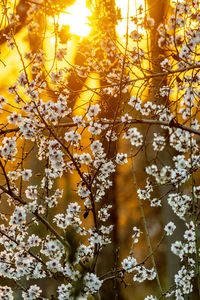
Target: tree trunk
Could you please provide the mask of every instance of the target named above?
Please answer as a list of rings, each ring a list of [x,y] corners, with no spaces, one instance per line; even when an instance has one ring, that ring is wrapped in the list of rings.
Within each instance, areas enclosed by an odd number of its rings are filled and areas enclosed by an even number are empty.
[[[158,1],[147,0],[149,13],[151,18],[154,18],[155,22],[154,28],[151,32],[150,41],[150,49],[152,65],[152,73],[159,73],[163,71],[160,65],[166,52],[158,46],[158,33],[157,29],[160,23],[164,23],[168,13],[170,9],[170,5],[168,1],[164,0]],[[179,258],[171,252],[171,244],[173,240],[179,240],[183,233],[183,223],[173,212],[167,201],[167,196],[162,198],[162,213],[163,223],[166,224],[171,221],[175,223],[177,227],[173,235],[173,238],[167,238],[166,263],[167,266],[166,275],[168,279],[168,287],[172,284],[174,279],[174,275],[177,271],[180,265]],[[157,77],[152,79],[151,83],[153,87],[152,94],[152,101],[157,104],[161,104],[166,105],[169,101],[168,97],[159,97],[159,89],[163,86],[167,85],[167,76],[165,79]],[[172,163],[172,155],[175,155],[175,150],[170,147],[169,143],[166,144],[165,150],[160,153],[159,158],[163,165],[170,166]],[[160,197],[167,195],[171,191],[173,187],[165,184],[159,187],[159,191]],[[164,130],[160,129],[155,131],[159,133],[164,133]]]
[[[106,246],[101,252],[99,256],[96,268],[99,276],[104,274],[109,271],[113,270],[117,265],[118,259],[117,250],[119,246],[118,235],[118,210],[116,190],[116,176],[114,173],[111,177],[113,184],[111,188],[106,193],[100,204],[102,208],[105,205],[111,204],[112,206],[110,213],[109,223],[115,226],[111,234],[112,243]],[[116,40],[115,25],[115,1],[113,0],[108,1],[100,0],[96,0],[96,6],[97,8],[96,15],[106,19],[102,20],[98,28],[99,29],[94,29],[91,35],[99,35],[108,33],[106,39],[109,35],[114,40]],[[102,118],[114,119],[116,113],[118,114],[117,110],[119,98],[104,94],[99,101],[101,105],[102,109],[100,116]],[[104,283],[100,291],[100,298],[103,300],[107,300],[114,299],[123,300],[122,293],[121,294],[120,286],[116,280],[112,281],[111,280]],[[69,94],[69,100],[71,107],[74,107],[77,96],[77,91],[81,91],[86,81],[72,73],[68,79],[68,88],[72,91],[70,96]],[[107,160],[111,159],[115,156],[117,147],[116,142],[106,142],[104,137],[102,141],[107,155]],[[89,42],[83,40],[83,44],[81,44],[76,54],[74,63],[81,66],[84,65],[85,59],[84,55],[80,54],[85,50],[78,51],[80,49],[84,48]],[[107,53],[107,57],[110,61],[112,65],[116,58],[115,55],[112,56]],[[106,79],[100,81],[100,87],[104,87],[108,83]],[[103,73],[102,77],[106,75]]]

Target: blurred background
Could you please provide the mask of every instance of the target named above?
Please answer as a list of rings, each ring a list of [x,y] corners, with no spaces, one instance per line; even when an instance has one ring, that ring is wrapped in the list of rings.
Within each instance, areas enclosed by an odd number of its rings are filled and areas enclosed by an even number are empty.
[[[1,5],[0,64],[0,93],[8,99],[9,105],[2,115],[1,123],[6,124],[8,115],[17,105],[12,97],[8,92],[8,86],[13,86],[19,73],[22,69],[22,62],[17,49],[12,50],[7,45],[4,34],[9,30],[8,26],[13,26],[16,42],[23,57],[26,52],[36,53],[42,50],[45,54],[45,63],[38,66],[38,70],[28,70],[33,79],[42,68],[47,73],[63,68],[69,69],[74,64],[86,68],[88,48],[97,34],[102,36],[108,31],[111,40],[115,46],[113,53],[108,53],[107,57],[113,64],[110,68],[116,67],[115,58],[126,51],[127,36],[139,32],[140,38],[134,41],[129,39],[128,47],[129,51],[134,51],[134,47],[142,49],[149,54],[149,61],[141,67],[136,62],[131,65],[133,79],[135,73],[142,74],[142,68],[148,68],[155,72],[160,72],[160,62],[166,54],[158,45],[158,34],[156,29],[159,24],[165,21],[172,11],[171,3],[166,0],[90,0],[60,0],[35,1],[36,5],[43,7],[31,12],[38,21],[37,25],[31,22],[30,7],[34,1],[22,0],[9,2],[10,25],[5,19],[3,0]],[[114,183],[112,188],[105,197],[105,203],[112,203],[113,207],[110,222],[115,225],[112,245],[104,249],[98,264],[99,274],[106,273],[128,255],[131,249],[138,262],[142,262],[150,253],[147,245],[139,203],[137,197],[135,177],[140,188],[145,188],[145,166],[151,163],[155,158],[150,147],[152,134],[158,128],[150,128],[145,149],[137,153],[136,149],[130,148],[130,144],[124,140],[113,144],[110,155],[112,158],[118,146],[118,152],[127,152],[131,158],[128,164],[119,167],[112,179]],[[160,243],[155,254],[156,263],[164,291],[172,284],[173,276],[178,269],[179,263],[176,257],[170,252],[170,243],[174,240],[179,240],[184,229],[180,220],[176,218],[163,197],[163,208],[151,208],[148,201],[143,202],[146,221],[153,250]],[[71,92],[69,96],[70,105],[74,113],[81,112],[81,107],[88,103],[88,99],[95,101],[105,101],[92,91],[84,87],[94,88],[104,86],[105,82],[95,71],[87,76],[78,76],[77,73],[69,72],[66,78],[68,88]],[[114,284],[108,281],[102,292],[102,299],[140,300],[149,294],[155,294],[159,293],[156,280],[139,283],[133,283],[131,275],[125,278],[121,284]],[[166,99],[161,100],[157,95],[157,91],[164,83],[159,79],[155,79],[151,84],[151,90],[141,81],[133,85],[132,89],[123,94],[124,103],[133,95],[139,95],[143,101],[155,101],[163,104]],[[77,181],[76,175],[68,175],[58,180],[57,186],[64,189],[64,197],[57,207],[60,212],[72,201],[79,201],[77,194],[73,191]],[[43,166],[40,161],[35,160],[36,149],[32,148],[31,142],[21,145],[21,153],[25,150],[31,153],[26,164],[35,174],[33,185],[40,181],[40,173]],[[180,230],[178,229],[172,238],[162,240],[163,232],[162,225],[167,224],[171,220],[179,224]],[[108,95],[109,103],[105,103],[101,117],[112,118],[113,107],[117,101]],[[135,225],[143,232],[138,243],[132,247],[132,229]],[[169,164],[173,149],[169,149],[160,156],[156,156],[157,161],[161,160],[162,164]],[[55,60],[55,53],[58,45],[66,49],[66,59],[62,61]],[[139,26],[146,14],[156,22],[151,29]],[[48,92],[41,94],[44,101],[54,97],[53,84],[48,82]],[[43,284],[47,286],[46,297],[50,298],[55,288],[52,283],[45,280]],[[171,187],[157,188],[156,197],[161,197],[169,192]],[[1,201],[1,212],[8,210],[6,201]],[[152,268],[151,258],[144,263],[147,268]],[[8,284],[8,280],[0,279],[0,284]],[[141,132],[145,133],[147,129],[138,126]],[[15,11],[19,17],[18,21],[15,20]],[[33,228],[33,232],[37,233],[40,229]],[[21,298],[16,291],[16,300]],[[12,171],[16,166],[10,165],[9,167]],[[50,221],[52,214],[50,210],[48,217]],[[193,299],[197,299],[194,291]],[[91,222],[89,217],[87,222]]]

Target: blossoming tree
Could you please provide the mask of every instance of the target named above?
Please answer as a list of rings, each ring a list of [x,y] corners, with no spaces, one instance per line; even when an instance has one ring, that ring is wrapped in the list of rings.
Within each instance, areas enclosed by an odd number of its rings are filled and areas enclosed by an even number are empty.
[[[127,29],[124,47],[111,33],[109,25],[105,31],[97,30],[82,54],[85,58],[83,65],[70,64],[67,58],[67,42],[70,35],[59,27],[58,16],[65,6],[62,1],[25,1],[26,6],[12,6],[12,1],[1,1],[3,13],[1,25],[2,40],[19,57],[20,67],[12,84],[7,86],[7,90],[0,98],[1,117],[3,121],[0,125],[0,188],[1,192],[0,259],[0,276],[8,280],[0,288],[0,299],[102,299],[106,299],[100,291],[108,280],[112,283],[117,298],[117,284],[129,284],[135,282],[139,284],[146,280],[157,283],[158,288],[154,295],[146,295],[144,299],[184,299],[184,295],[200,295],[199,254],[199,208],[200,188],[198,184],[200,163],[199,148],[199,86],[200,4],[198,0],[180,1],[174,2],[172,13],[163,23],[157,26],[146,10],[141,7],[134,18],[128,8],[127,17]],[[99,274],[97,266],[101,257],[101,252],[113,242],[111,233],[114,229],[110,219],[113,203],[106,201],[112,191],[113,175],[123,165],[132,163],[132,183],[137,191],[137,199],[141,214],[141,228],[134,226],[130,235],[132,242],[128,256],[119,261],[106,273]],[[145,215],[144,202],[155,210],[163,205],[166,200],[174,214],[182,221],[183,235],[171,244],[171,252],[180,259],[180,268],[175,275],[173,286],[165,286],[158,266],[157,253],[164,240],[172,236],[178,225],[171,221],[162,225],[162,236],[157,246],[153,247]],[[40,47],[34,51],[23,51],[17,33],[25,21],[29,33],[38,35],[43,44],[52,30],[47,30],[51,16],[53,20],[54,46],[54,56],[49,67],[48,49]],[[91,96],[85,96],[83,103],[72,103],[75,92],[67,82],[70,74],[83,81],[81,93],[89,91]],[[66,203],[58,182],[73,174],[75,195],[70,203]],[[133,255],[142,231],[145,236],[149,255],[141,261]],[[148,47],[151,29],[158,34],[158,46],[164,55],[152,61],[153,54]],[[145,164],[145,185],[139,181],[136,161],[141,156]],[[90,87],[84,80],[92,75],[98,76],[104,84],[99,87]],[[108,14],[109,7],[96,21],[100,29],[112,14]],[[48,279],[55,287],[55,293],[50,296],[42,283]],[[163,164],[162,154],[168,152],[170,165]],[[160,186],[170,186],[166,194],[159,195]],[[46,25],[40,33],[41,26],[39,15],[45,19]],[[136,25],[135,30],[129,32],[129,24],[132,20]],[[96,10],[95,4],[91,4],[91,9]],[[102,114],[109,107],[110,113]],[[118,9],[113,18],[120,15]],[[22,14],[22,8],[28,10]],[[113,106],[109,105],[112,98]]]

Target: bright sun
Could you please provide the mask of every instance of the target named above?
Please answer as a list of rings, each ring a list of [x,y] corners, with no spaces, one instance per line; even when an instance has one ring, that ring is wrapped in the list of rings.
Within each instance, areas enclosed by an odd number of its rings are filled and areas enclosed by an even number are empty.
[[[70,27],[70,33],[79,36],[86,36],[90,33],[91,29],[91,28],[88,24],[89,22],[87,17],[91,16],[91,11],[87,8],[86,4],[86,0],[77,0],[74,5],[71,6],[66,9],[66,13],[60,13],[59,17],[59,21],[58,21],[60,25],[69,25]],[[116,28],[119,35],[121,36],[125,35],[126,31],[127,15],[128,1],[124,0],[116,0],[116,6],[120,8],[121,9],[122,17],[122,21],[118,24],[117,28]],[[130,0],[129,3],[130,14],[136,11],[136,6],[137,8],[141,5],[144,5],[144,0],[137,0],[137,4],[134,0]],[[129,29],[130,31],[134,29],[135,29],[133,25],[129,24]]]
[[[143,0],[136,0],[138,1],[130,0],[115,0],[116,6],[120,8],[121,10],[122,20],[116,27],[117,33],[122,37],[126,34],[127,26],[127,15],[128,5],[129,7],[129,17],[136,14],[136,9],[137,9],[142,5],[144,9],[144,5],[145,1]],[[132,30],[136,30],[138,28],[133,23],[129,22],[129,34]]]
[[[61,13],[59,16],[59,24],[62,25],[69,25],[70,27],[70,33],[73,34],[80,36],[86,36],[90,33],[91,29],[92,28],[88,25],[88,21],[87,17],[91,16],[91,12],[86,6],[86,0],[77,0],[75,4],[69,7],[66,11],[68,13]]]

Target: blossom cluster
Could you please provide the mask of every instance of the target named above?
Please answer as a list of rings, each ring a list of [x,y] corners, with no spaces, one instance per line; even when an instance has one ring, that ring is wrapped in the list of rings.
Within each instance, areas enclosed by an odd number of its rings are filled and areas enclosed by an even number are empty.
[[[94,38],[82,42],[80,63],[72,64],[67,61],[67,47],[69,37],[57,23],[58,15],[63,8],[61,1],[42,0],[28,3],[26,14],[29,34],[39,39],[42,31],[43,41],[47,38],[45,29],[43,33],[38,16],[54,20],[55,44],[54,58],[49,58],[49,52],[39,48],[23,53],[13,30],[21,26],[20,6],[13,15],[8,14],[9,8],[2,4],[9,24],[4,37],[11,52],[16,51],[20,60],[21,67],[12,83],[8,87],[5,97],[0,95],[0,115],[3,120],[0,125],[0,191],[1,203],[0,246],[0,277],[9,279],[5,285],[0,286],[0,299],[15,299],[17,289],[22,299],[48,299],[49,295],[42,287],[45,280],[53,282],[55,293],[52,299],[75,299],[100,294],[106,281],[113,280],[115,288],[121,283],[128,287],[130,277],[132,285],[146,281],[157,281],[156,295],[144,296],[146,300],[172,297],[181,300],[187,295],[193,295],[195,280],[199,281],[199,205],[200,193],[199,178],[200,160],[199,137],[200,55],[200,9],[198,0],[174,2],[174,12],[167,20],[167,24],[162,23],[157,26],[155,20],[142,12],[142,7],[138,11],[140,16],[129,18],[137,24],[137,29],[127,33],[125,51],[121,51],[115,33],[111,26],[110,18],[118,22],[119,10],[113,11],[106,0],[105,8],[106,14],[95,19],[99,29]],[[117,186],[119,173],[125,169],[136,191],[134,198],[141,213],[141,223],[134,224],[130,239],[130,252],[127,246],[125,258],[117,244],[118,217],[124,213],[117,209]],[[179,261],[179,268],[174,274],[174,284],[165,291],[161,285],[161,273],[157,267],[157,252],[164,250],[163,243],[168,239],[172,241],[170,251]],[[159,36],[156,46],[158,52],[163,53],[167,49],[168,57],[159,56],[158,62],[154,63],[153,52],[142,49],[143,29],[147,32],[146,37]],[[154,234],[149,219],[144,217],[153,211],[160,212],[161,208],[169,217],[167,221],[154,216],[155,222],[160,221],[157,247],[153,247]],[[99,272],[102,258],[110,264],[114,256],[118,257],[108,271]],[[87,85],[86,78],[92,78],[93,73],[102,85],[94,88]],[[148,255],[136,255],[145,236]],[[114,246],[112,257],[103,257],[103,253]],[[177,217],[181,223],[182,233],[177,236],[180,226]],[[100,8],[94,5],[93,10],[97,13]]]

